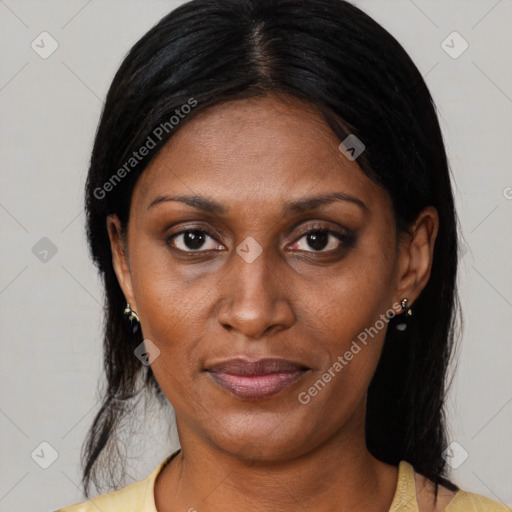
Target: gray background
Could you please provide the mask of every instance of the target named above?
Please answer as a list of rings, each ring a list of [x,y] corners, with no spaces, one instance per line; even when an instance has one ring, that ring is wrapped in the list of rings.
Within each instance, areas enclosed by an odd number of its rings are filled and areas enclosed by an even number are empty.
[[[0,0],[0,154],[1,160],[0,221],[1,225],[0,318],[3,357],[0,361],[0,511],[44,511],[80,501],[78,463],[80,446],[97,409],[96,389],[101,367],[102,289],[84,242],[83,188],[93,138],[106,91],[125,53],[159,18],[181,2],[163,1],[69,1]],[[455,196],[465,245],[459,280],[465,322],[459,361],[449,398],[450,441],[456,441],[451,478],[463,488],[512,504],[512,339],[512,229],[511,127],[512,123],[512,59],[512,0],[386,0],[366,0],[355,2],[397,37],[419,67],[436,101],[455,181]],[[131,482],[144,478],[169,452],[165,427],[169,419],[161,416],[141,424],[139,431],[149,442],[141,445],[128,464]],[[48,50],[52,41],[39,35],[46,30],[58,43],[58,49],[45,60],[30,46],[33,41]],[[457,31],[470,46],[456,58],[464,42],[450,33]],[[52,447],[59,456],[46,470],[39,465],[51,462]]]

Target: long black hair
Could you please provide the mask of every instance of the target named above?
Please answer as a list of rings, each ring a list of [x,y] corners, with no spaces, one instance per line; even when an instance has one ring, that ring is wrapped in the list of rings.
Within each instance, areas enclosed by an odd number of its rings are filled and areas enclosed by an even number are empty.
[[[393,327],[398,317],[393,318],[388,327],[382,355],[368,391],[366,437],[368,450],[377,458],[395,466],[403,458],[432,481],[453,490],[459,489],[446,478],[446,463],[443,454],[447,444],[444,403],[448,386],[445,378],[454,354],[457,313],[461,315],[456,287],[458,232],[448,164],[435,105],[419,70],[397,40],[364,12],[344,0],[191,0],[166,15],[134,45],[124,59],[110,86],[95,139],[85,193],[87,236],[92,257],[101,274],[105,286],[104,363],[106,381],[101,394],[101,405],[82,448],[84,494],[88,497],[91,481],[99,492],[98,470],[112,467],[111,454],[116,453],[121,425],[131,413],[133,400],[143,391],[150,391],[161,405],[168,404],[149,366],[141,364],[133,351],[143,340],[140,330],[133,333],[123,314],[126,303],[113,268],[105,217],[117,213],[124,231],[127,225],[132,192],[139,176],[172,135],[203,109],[226,101],[271,93],[299,97],[317,108],[341,142],[352,133],[367,147],[356,161],[367,176],[386,189],[391,197],[398,235],[402,235],[424,207],[431,205],[437,209],[440,221],[430,279],[415,303],[410,327],[403,333]]]

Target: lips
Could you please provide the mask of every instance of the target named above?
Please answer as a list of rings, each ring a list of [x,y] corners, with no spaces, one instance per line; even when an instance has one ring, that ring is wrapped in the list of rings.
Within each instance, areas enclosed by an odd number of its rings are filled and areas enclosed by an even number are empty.
[[[226,373],[225,374],[250,376],[255,375],[266,375],[274,373],[294,372],[308,368],[303,365],[286,360],[277,358],[267,358],[254,361],[247,360],[243,358],[236,358],[214,364],[206,368],[209,371]]]
[[[276,394],[292,385],[304,376],[311,369],[301,364],[284,359],[272,358],[267,358],[254,361],[244,358],[235,358],[207,366],[206,370],[216,384],[240,398],[251,400],[263,399]]]

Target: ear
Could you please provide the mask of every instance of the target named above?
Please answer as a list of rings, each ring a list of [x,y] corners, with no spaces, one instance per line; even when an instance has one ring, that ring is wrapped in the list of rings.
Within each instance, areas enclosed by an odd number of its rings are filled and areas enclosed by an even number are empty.
[[[129,303],[132,310],[137,311],[137,306],[133,292],[132,282],[127,249],[127,241],[122,232],[120,221],[116,214],[112,214],[107,217],[107,229],[109,237],[112,254],[112,263],[120,286],[127,302]]]
[[[432,206],[428,206],[420,213],[410,229],[410,234],[403,237],[399,244],[399,271],[397,277],[397,283],[396,294],[394,303],[398,302],[405,297],[409,299],[408,308],[412,305],[428,282],[430,277],[433,260],[434,247],[439,227],[439,218],[437,210]]]

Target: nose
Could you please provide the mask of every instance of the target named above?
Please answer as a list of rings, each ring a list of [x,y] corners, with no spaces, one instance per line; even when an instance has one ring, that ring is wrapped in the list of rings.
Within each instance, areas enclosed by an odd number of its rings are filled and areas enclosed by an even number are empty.
[[[257,339],[263,336],[267,336],[271,330],[279,331],[290,327],[295,320],[291,299],[293,295],[291,288],[279,274],[278,264],[272,262],[264,250],[253,262],[245,261],[239,254],[234,253],[228,271],[224,276],[219,284],[222,301],[218,311],[218,321],[225,329],[237,332],[251,339]]]

